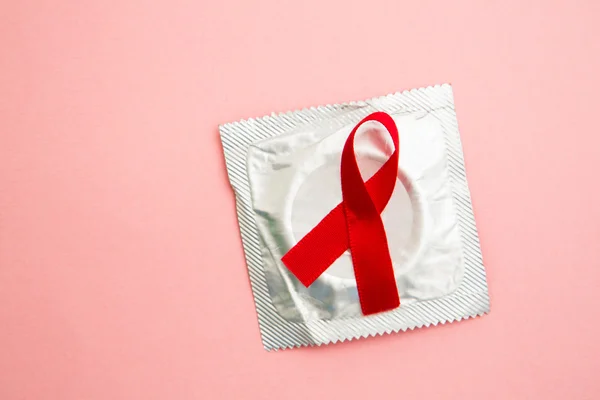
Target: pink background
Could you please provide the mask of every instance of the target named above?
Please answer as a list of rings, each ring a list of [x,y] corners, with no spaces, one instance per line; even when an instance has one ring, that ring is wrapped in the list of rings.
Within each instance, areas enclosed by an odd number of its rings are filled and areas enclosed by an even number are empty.
[[[0,399],[318,399],[322,398],[517,399],[591,399],[600,397],[599,255],[600,211],[599,168],[600,4],[597,0],[411,1],[305,0],[301,1],[105,0],[18,1],[0,4]],[[476,320],[321,348],[269,353],[262,348],[234,211],[234,199],[227,181],[217,129],[219,123],[318,104],[362,99],[398,90],[444,82],[452,82],[492,301],[492,314]]]

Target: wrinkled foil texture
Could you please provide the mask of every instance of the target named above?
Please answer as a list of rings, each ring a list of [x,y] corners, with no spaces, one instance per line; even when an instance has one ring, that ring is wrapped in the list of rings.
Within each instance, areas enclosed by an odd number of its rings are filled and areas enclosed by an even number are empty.
[[[323,344],[449,322],[489,312],[487,286],[464,167],[462,151],[450,84],[397,93],[365,101],[314,108],[221,125],[220,130],[229,177],[236,196],[238,217],[264,348],[274,349]],[[357,122],[374,111],[385,111],[392,115],[400,131],[400,161],[395,191],[382,215],[402,306],[395,310],[366,317],[361,314],[350,254],[346,252],[309,288],[304,287],[281,262],[281,257],[341,201],[340,176],[340,156],[346,138]],[[381,124],[372,121],[360,128],[355,143],[355,151],[364,180],[373,175],[393,151],[393,144]]]

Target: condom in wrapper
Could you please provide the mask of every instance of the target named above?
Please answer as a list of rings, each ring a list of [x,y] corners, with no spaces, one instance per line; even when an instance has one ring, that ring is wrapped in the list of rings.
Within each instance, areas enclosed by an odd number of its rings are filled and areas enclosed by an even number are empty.
[[[443,85],[397,93],[364,101],[313,108],[221,125],[220,132],[230,181],[235,193],[238,219],[264,347],[274,349],[324,344],[450,322],[480,315],[490,310],[486,280],[467,182],[451,87]],[[372,199],[362,195],[372,221],[368,226],[383,224],[373,232],[364,230],[364,216],[349,217],[364,186]],[[356,135],[345,165],[341,158],[352,132]],[[390,191],[385,199],[373,192],[384,187]],[[298,255],[293,266],[287,261],[293,248]],[[400,305],[384,297],[385,290],[400,300]],[[389,131],[398,128],[398,149]],[[375,215],[369,207],[370,201],[381,208]],[[358,169],[354,177],[349,172],[354,159]],[[383,312],[365,312],[373,304]],[[385,180],[377,178],[386,168],[389,172]],[[319,270],[314,264],[325,262]],[[369,120],[356,127],[366,116]],[[313,277],[307,282],[302,275]]]

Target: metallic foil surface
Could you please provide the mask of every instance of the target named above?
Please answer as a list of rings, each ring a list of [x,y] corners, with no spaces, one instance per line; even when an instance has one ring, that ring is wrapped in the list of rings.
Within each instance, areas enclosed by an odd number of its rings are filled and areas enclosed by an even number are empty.
[[[465,173],[462,152],[450,85],[443,85],[398,93],[361,102],[320,107],[222,125],[220,131],[230,180],[235,192],[239,222],[264,348],[274,349],[323,344],[449,322],[489,312],[487,286]],[[345,140],[355,124],[365,116],[377,110],[391,113],[400,131],[400,158],[397,183],[393,196],[382,214],[401,302],[399,309],[366,317],[361,314],[350,255],[347,251],[312,285],[306,289],[282,264],[281,257],[341,201],[340,172],[340,157]],[[373,175],[393,151],[393,145],[381,124],[372,121],[360,128],[355,143],[356,155],[364,180]]]

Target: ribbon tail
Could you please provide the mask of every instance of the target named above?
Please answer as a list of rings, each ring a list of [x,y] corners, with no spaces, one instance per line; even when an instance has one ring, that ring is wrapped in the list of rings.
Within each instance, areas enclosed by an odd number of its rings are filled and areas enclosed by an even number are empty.
[[[348,237],[347,232],[344,228],[345,224],[345,217],[342,203],[340,203],[314,228],[305,236],[291,249],[283,256],[282,261],[301,283],[307,287],[311,285],[328,267],[348,249]]]

